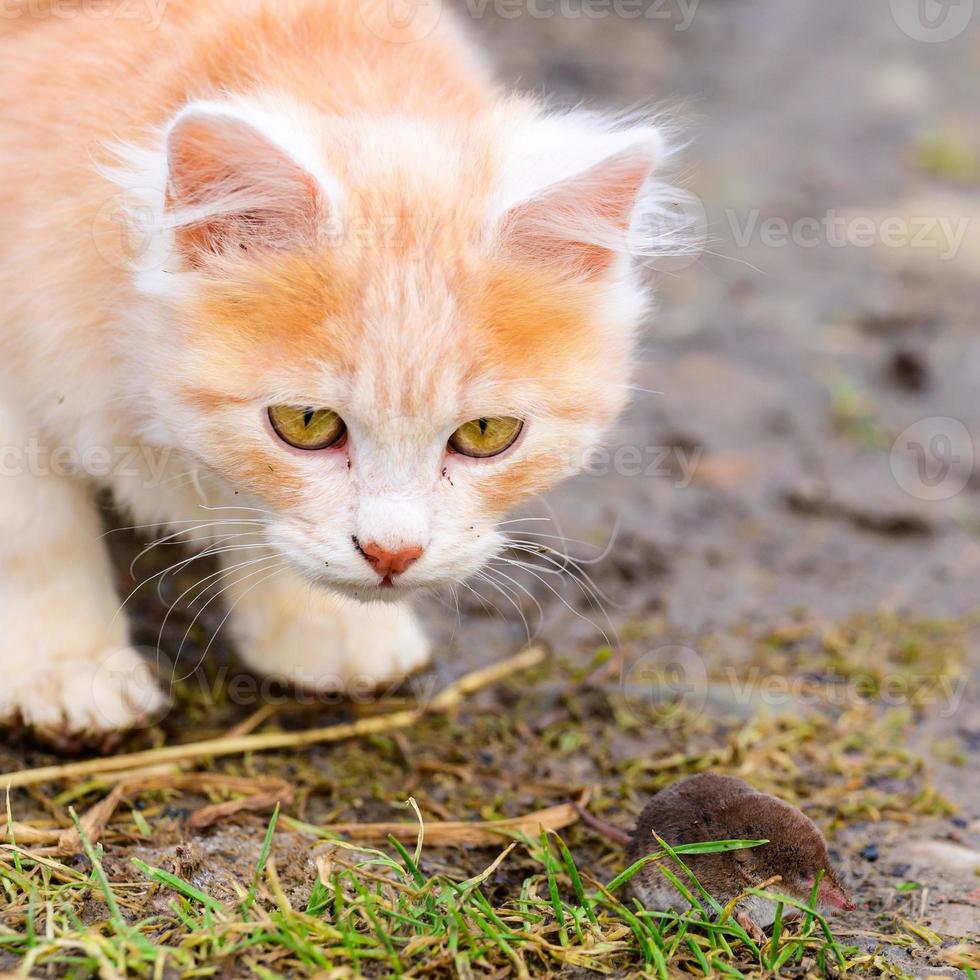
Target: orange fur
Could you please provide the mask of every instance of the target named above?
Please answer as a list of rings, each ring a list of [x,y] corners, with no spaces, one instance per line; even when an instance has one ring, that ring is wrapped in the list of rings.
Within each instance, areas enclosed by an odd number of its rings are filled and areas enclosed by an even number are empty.
[[[0,22],[0,292],[0,444],[22,447],[34,440],[72,450],[136,447],[142,461],[135,473],[79,471],[54,480],[26,471],[0,489],[0,673],[57,661],[90,676],[107,652],[126,644],[124,624],[102,613],[116,607],[90,486],[104,485],[144,523],[183,526],[229,512],[244,524],[242,550],[273,562],[276,578],[232,580],[233,628],[247,662],[276,675],[329,654],[341,675],[396,676],[423,663],[426,643],[406,613],[366,613],[331,594],[398,600],[417,588],[460,581],[494,556],[503,542],[495,524],[504,512],[573,471],[623,405],[635,328],[644,300],[630,273],[628,234],[645,212],[648,176],[660,149],[651,128],[582,113],[550,114],[533,99],[506,95],[487,76],[447,15],[421,38],[385,24],[386,0],[167,0],[155,30],[127,16],[54,16],[54,6],[31,0]],[[278,441],[266,417],[272,404],[331,408],[346,422],[346,440],[315,453]],[[524,420],[521,437],[500,457],[469,460],[449,450],[449,437],[461,424],[492,414]],[[0,688],[0,723],[16,711],[38,726],[63,715],[71,728],[98,728],[96,703],[48,706],[33,701],[27,681],[9,698]],[[358,541],[377,553],[420,554],[387,592]],[[110,699],[111,727],[134,721],[123,681],[91,682],[92,699]],[[63,557],[46,608],[43,562],[24,562],[31,548]],[[82,623],[75,635],[45,633],[51,619]],[[309,579],[325,587],[306,602]],[[246,522],[261,513],[261,532]]]

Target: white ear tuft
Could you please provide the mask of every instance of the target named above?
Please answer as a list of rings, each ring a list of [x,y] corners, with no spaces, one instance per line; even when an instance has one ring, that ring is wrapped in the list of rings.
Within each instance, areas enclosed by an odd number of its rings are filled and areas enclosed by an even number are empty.
[[[514,137],[515,147],[506,170],[497,209],[504,247],[522,258],[565,266],[570,274],[592,279],[623,268],[622,257],[649,257],[664,254],[680,243],[664,241],[665,196],[678,200],[680,194],[665,195],[666,188],[651,177],[667,151],[660,131],[647,125],[619,128],[591,114],[574,113],[535,120]]]
[[[315,235],[317,214],[324,205],[321,183],[289,147],[282,121],[261,111],[216,103],[194,103],[181,112],[168,128],[165,139],[167,167],[166,207],[174,227],[178,253],[192,265],[199,266],[211,255],[255,248],[279,250],[299,246]]]

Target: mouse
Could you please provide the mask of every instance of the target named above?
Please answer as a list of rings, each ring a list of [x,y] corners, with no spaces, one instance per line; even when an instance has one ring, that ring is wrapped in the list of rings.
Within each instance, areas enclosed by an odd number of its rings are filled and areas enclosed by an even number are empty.
[[[818,908],[852,910],[855,906],[830,861],[823,835],[812,819],[784,800],[760,792],[739,778],[711,773],[703,773],[677,781],[654,795],[642,811],[631,835],[604,822],[580,808],[582,820],[609,838],[627,847],[630,865],[659,849],[654,831],[670,846],[714,840],[769,840],[768,844],[716,854],[683,856],[684,863],[717,901],[724,905],[750,887],[756,887],[778,876],[774,890],[808,903],[818,872],[823,872],[817,897]],[[630,882],[632,894],[649,910],[684,912],[690,906],[654,862],[641,869]],[[776,904],[754,895],[741,901],[735,919],[759,942],[765,938],[764,928],[773,924]],[[783,917],[789,917],[791,909],[785,909]]]

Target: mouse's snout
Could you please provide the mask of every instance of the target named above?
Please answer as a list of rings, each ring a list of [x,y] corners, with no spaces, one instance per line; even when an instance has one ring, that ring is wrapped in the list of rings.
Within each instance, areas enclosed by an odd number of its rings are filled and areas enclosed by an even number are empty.
[[[821,880],[817,899],[822,903],[833,908],[848,911],[855,910],[855,904],[846,890],[835,878],[828,876],[826,874]]]

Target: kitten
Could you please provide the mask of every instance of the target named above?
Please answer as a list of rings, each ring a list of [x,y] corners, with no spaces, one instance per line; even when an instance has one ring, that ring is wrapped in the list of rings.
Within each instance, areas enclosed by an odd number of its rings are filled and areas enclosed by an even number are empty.
[[[155,30],[118,4],[110,17],[54,15],[43,2],[10,2],[0,26],[0,288],[0,721],[20,720],[45,735],[94,735],[139,724],[165,700],[130,641],[104,545],[94,494],[105,487],[140,526],[167,530],[222,557],[206,595],[229,602],[229,628],[247,666],[318,691],[379,685],[423,667],[430,650],[406,602],[417,590],[457,583],[478,570],[503,545],[498,523],[511,508],[571,473],[623,406],[635,327],[645,305],[630,259],[662,248],[648,231],[663,206],[651,175],[665,150],[655,127],[581,112],[550,113],[532,98],[503,94],[446,14],[429,25],[389,23],[385,0],[168,0]]]

